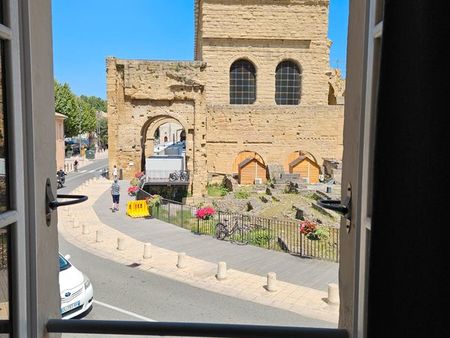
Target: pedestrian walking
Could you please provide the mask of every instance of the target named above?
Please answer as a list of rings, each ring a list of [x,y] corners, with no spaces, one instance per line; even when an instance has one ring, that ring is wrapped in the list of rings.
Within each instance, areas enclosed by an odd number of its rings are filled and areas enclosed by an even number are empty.
[[[78,170],[78,162],[76,159],[74,162],[74,171],[77,172]]]
[[[116,166],[117,165],[114,165],[113,172],[113,176],[114,180],[117,180],[118,178],[118,170]]]
[[[119,207],[120,191],[120,186],[117,179],[114,179],[114,181],[111,186],[111,193],[113,202],[112,207],[112,212],[119,211]]]

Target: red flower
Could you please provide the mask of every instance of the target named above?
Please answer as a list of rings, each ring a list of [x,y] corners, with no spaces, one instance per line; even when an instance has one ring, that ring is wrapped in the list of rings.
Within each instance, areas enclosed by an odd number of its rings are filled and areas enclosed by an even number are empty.
[[[210,207],[204,207],[206,208],[201,208],[197,210],[196,215],[197,218],[205,220],[209,219],[216,213],[215,209],[214,209]]]
[[[301,222],[300,223],[299,229],[302,234],[307,235],[311,233],[316,231],[317,227],[315,223],[314,223],[310,221],[306,220]]]
[[[139,189],[139,187],[137,186],[132,186],[128,187],[128,193],[131,194],[135,194]]]

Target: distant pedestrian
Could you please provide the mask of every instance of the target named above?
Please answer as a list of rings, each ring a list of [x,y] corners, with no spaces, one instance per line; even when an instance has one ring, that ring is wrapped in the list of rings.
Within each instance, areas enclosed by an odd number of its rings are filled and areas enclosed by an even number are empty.
[[[78,170],[78,162],[76,159],[74,162],[74,171],[77,172]]]
[[[117,180],[118,178],[118,170],[116,166],[117,165],[114,165],[113,172],[113,176],[114,180]]]
[[[120,190],[120,186],[117,179],[114,179],[114,181],[111,186],[111,193],[113,202],[112,207],[112,212],[119,211],[119,206]]]

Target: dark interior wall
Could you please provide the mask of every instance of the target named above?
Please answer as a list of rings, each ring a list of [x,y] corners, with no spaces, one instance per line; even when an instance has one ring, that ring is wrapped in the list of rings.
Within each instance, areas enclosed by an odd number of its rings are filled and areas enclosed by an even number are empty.
[[[448,210],[450,179],[448,173],[450,169],[449,147],[450,143],[449,104],[446,80],[448,73],[449,53],[444,51],[449,38],[448,1],[409,0],[405,1],[386,1],[384,23],[374,171],[374,194],[368,323],[369,337],[444,337],[444,328],[448,329],[448,277],[449,239],[444,233],[449,224]]]

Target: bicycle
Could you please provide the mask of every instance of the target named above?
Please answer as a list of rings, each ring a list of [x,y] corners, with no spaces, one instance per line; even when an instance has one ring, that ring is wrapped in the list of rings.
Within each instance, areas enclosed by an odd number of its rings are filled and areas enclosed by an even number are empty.
[[[188,181],[189,177],[187,172],[182,170],[178,170],[180,171],[176,171],[169,174],[169,181]]]
[[[215,227],[215,237],[220,240],[224,240],[225,238],[230,237],[232,242],[236,242],[240,244],[248,244],[248,239],[245,237],[244,239],[244,233],[248,233],[252,228],[248,225],[241,222],[240,224],[239,219],[236,218],[236,220],[231,228],[229,228],[228,223],[229,219],[224,219],[224,223],[218,222]],[[240,240],[236,240],[232,235],[237,232],[240,233]]]

